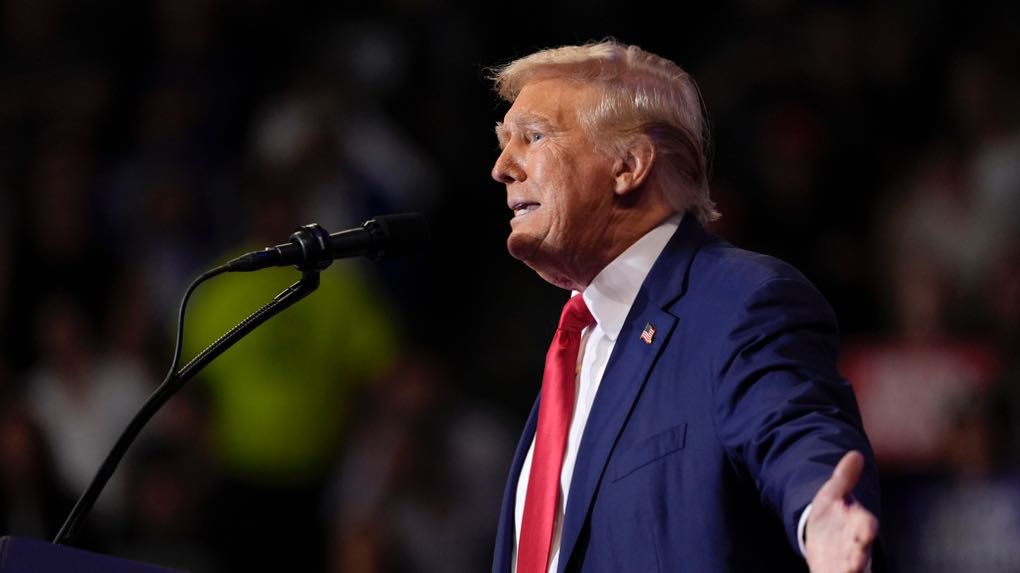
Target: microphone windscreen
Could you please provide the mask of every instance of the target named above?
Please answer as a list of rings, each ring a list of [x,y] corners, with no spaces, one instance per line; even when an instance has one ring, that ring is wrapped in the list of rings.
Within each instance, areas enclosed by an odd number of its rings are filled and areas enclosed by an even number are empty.
[[[418,213],[401,213],[377,216],[365,224],[366,228],[374,234],[378,232],[382,240],[382,256],[388,256],[408,254],[423,249],[430,239],[430,235],[428,223],[425,217]]]

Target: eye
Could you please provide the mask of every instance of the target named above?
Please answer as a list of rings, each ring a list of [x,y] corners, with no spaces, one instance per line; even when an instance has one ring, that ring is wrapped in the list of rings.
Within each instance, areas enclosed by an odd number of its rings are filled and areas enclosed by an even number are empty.
[[[539,141],[544,138],[544,134],[537,132],[529,132],[526,138],[529,143],[535,143]]]

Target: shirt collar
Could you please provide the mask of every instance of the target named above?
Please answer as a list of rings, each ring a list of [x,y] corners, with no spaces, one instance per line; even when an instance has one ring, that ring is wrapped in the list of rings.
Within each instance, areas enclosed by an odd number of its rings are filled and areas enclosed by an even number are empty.
[[[583,292],[584,299],[597,324],[611,340],[616,340],[632,305],[644,281],[656,260],[677,229],[682,218],[682,214],[676,214],[665,221],[642,237],[601,270]]]

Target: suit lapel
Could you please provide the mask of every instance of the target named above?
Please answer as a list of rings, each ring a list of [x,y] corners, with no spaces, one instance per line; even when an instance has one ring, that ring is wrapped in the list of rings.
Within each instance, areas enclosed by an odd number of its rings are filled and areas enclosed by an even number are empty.
[[[536,400],[526,423],[515,453],[505,488],[503,496],[494,549],[493,573],[512,573],[510,569],[514,547],[515,531],[515,515],[516,493],[518,483],[523,464],[531,445],[536,429],[539,400]]]
[[[590,510],[610,456],[657,358],[671,335],[678,318],[665,310],[685,291],[688,268],[705,235],[699,223],[688,214],[657,260],[641,288],[618,338],[602,379],[583,434],[568,496],[562,532],[558,571],[563,572],[571,558]],[[647,324],[655,330],[650,343],[641,338]]]
[[[607,463],[619,435],[659,353],[676,324],[676,318],[660,310],[648,309],[636,316],[631,312],[627,324],[621,332],[602,380],[585,428],[575,466],[566,508],[561,540],[559,570],[563,571],[586,519]],[[645,323],[653,324],[656,332],[651,345],[638,339]],[[640,322],[637,328],[630,318]]]

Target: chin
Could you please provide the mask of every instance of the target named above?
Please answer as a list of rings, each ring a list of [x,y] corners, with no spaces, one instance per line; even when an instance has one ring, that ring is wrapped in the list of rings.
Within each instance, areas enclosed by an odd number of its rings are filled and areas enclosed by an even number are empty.
[[[538,250],[541,243],[541,239],[519,231],[512,231],[507,239],[507,249],[511,256],[528,264]]]

